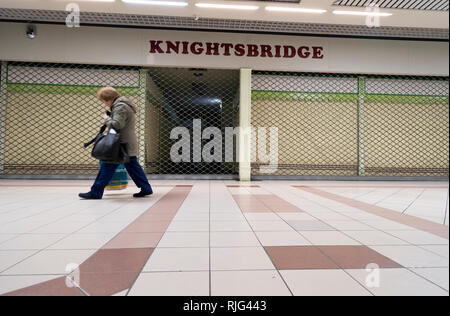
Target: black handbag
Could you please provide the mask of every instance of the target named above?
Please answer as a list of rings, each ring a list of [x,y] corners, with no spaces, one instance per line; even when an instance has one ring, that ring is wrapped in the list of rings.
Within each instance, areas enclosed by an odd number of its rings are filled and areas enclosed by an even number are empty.
[[[107,163],[121,164],[128,163],[129,159],[128,148],[127,143],[120,143],[120,133],[111,133],[111,131],[105,135],[103,134],[107,127],[106,125],[103,125],[100,130],[99,134],[93,139],[89,142],[84,144],[85,149],[92,144],[94,144],[91,155],[95,158]]]

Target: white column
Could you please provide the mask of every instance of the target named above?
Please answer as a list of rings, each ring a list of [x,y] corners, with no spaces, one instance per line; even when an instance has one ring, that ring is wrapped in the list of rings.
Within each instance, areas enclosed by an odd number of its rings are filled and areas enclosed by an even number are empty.
[[[240,119],[239,148],[239,175],[240,181],[251,181],[251,69],[241,69],[240,74],[240,111],[239,115]]]

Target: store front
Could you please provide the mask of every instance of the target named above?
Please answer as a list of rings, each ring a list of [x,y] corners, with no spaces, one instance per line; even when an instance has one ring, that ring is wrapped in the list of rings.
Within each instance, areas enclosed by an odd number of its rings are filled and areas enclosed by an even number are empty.
[[[71,41],[71,31],[63,26],[41,25],[32,50],[19,50],[31,40],[17,36],[9,40],[10,45],[0,47],[1,72],[0,91],[0,176],[59,176],[92,175],[98,171],[98,164],[81,145],[93,137],[102,123],[103,108],[95,96],[97,88],[107,85],[114,86],[138,106],[139,159],[148,174],[155,176],[193,176],[237,178],[248,171],[252,178],[344,177],[449,177],[449,108],[448,47],[445,43],[259,35],[148,30],[118,29],[112,42],[111,28],[86,27],[76,31],[77,42]],[[253,141],[269,140],[269,130],[276,131],[276,151],[267,143],[262,151],[233,130],[243,126],[255,130]],[[24,25],[15,23],[0,23],[14,31]],[[239,160],[239,152],[250,152],[248,159]],[[244,76],[244,69],[251,70],[251,76]],[[267,135],[257,133],[262,127]]]

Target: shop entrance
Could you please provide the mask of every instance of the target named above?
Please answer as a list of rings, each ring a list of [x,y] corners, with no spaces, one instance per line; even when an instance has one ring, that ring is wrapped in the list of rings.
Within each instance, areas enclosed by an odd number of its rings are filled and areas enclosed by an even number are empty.
[[[235,142],[235,139],[225,139],[226,128],[238,127],[239,71],[192,68],[148,68],[147,73],[146,130],[146,172],[150,174],[175,175],[183,175],[204,174],[213,175],[229,175],[237,172],[236,162],[227,162],[226,153],[227,142]],[[217,145],[211,147],[211,141]],[[212,136],[209,131],[216,131]],[[179,142],[184,142],[182,147]],[[232,143],[230,148],[235,148]]]

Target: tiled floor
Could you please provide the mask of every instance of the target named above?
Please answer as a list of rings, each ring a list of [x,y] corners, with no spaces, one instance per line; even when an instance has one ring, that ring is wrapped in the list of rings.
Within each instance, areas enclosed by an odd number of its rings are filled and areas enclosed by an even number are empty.
[[[107,192],[102,201],[79,200],[77,193],[86,191],[91,183],[87,181],[34,181],[0,180],[0,295],[120,295],[251,296],[350,295],[366,296],[403,295],[449,295],[449,267],[448,182],[344,182],[268,181],[245,183],[233,181],[153,181],[155,195],[144,199],[132,199],[131,194],[137,190],[132,184],[126,191]]]

